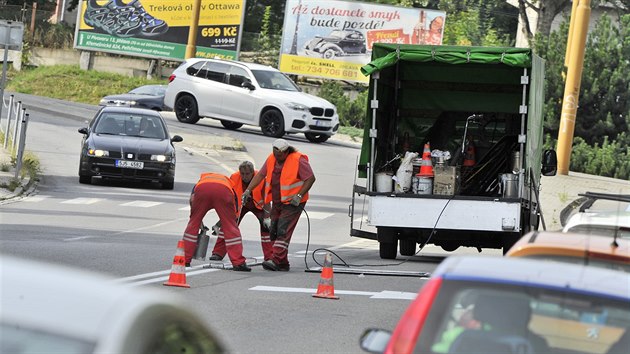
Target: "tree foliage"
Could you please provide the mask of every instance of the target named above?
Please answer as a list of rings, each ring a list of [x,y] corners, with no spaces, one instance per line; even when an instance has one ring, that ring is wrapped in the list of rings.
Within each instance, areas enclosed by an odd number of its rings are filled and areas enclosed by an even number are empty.
[[[630,136],[628,132],[630,128],[630,64],[630,15],[624,15],[618,25],[614,25],[609,16],[602,16],[589,35],[586,43],[584,64],[580,89],[570,170],[630,180]],[[546,80],[545,131],[552,136],[557,136],[564,92],[563,74],[565,74],[564,62],[568,29],[568,23],[565,22],[547,37],[537,36],[535,48],[536,52],[546,59]]]

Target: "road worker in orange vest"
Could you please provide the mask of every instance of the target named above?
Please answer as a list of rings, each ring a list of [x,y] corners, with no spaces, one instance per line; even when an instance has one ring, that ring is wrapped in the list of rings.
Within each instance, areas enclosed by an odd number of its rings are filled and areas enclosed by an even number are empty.
[[[246,260],[242,253],[243,248],[241,234],[236,222],[238,201],[231,181],[227,176],[216,173],[203,173],[194,188],[190,198],[190,204],[191,208],[189,221],[183,235],[186,266],[189,266],[197,246],[197,240],[202,221],[209,210],[214,209],[218,215],[221,223],[228,255],[233,266],[233,271],[252,271],[247,265]]]
[[[273,150],[258,173],[254,177],[247,188],[243,193],[243,199],[247,200],[252,197],[252,192],[264,179],[265,193],[265,203],[272,206],[270,216],[270,233],[273,244],[273,254],[272,259],[264,261],[262,265],[264,269],[272,271],[288,271],[290,267],[287,255],[291,238],[305,204],[309,197],[308,192],[316,179],[309,163],[308,156],[299,152],[284,139],[276,139],[273,144]]]
[[[265,220],[263,208],[265,204],[263,197],[263,183],[253,189],[252,196],[249,201],[241,205],[243,190],[245,190],[257,172],[254,167],[253,163],[249,161],[244,161],[239,166],[238,171],[234,173],[230,176],[239,205],[240,212],[239,221],[239,225],[245,215],[250,212],[258,219],[260,226],[261,243],[264,259],[265,260],[271,259],[273,254],[272,245],[269,232],[269,227],[268,223],[270,219]],[[223,232],[220,227],[220,221],[213,228],[213,234],[216,234],[217,240],[210,256],[209,260],[217,261],[223,259],[226,253],[226,245]]]

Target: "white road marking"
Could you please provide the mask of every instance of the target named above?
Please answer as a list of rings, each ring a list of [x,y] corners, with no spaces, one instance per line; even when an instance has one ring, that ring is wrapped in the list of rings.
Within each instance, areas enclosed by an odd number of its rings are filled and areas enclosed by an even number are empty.
[[[72,199],[66,200],[60,203],[69,204],[80,204],[84,205],[93,204],[98,202],[102,200],[101,198],[76,198]]]
[[[38,195],[34,196],[29,196],[23,199],[24,202],[40,202],[50,197],[51,196],[45,195]]]
[[[188,220],[188,217],[180,218],[160,223],[137,228],[129,230],[121,231],[105,235],[97,236],[99,235],[87,235],[83,236],[64,239],[64,241],[76,241],[84,239],[92,238],[105,237],[116,236],[145,230],[155,228],[159,228],[163,226],[168,224],[180,222],[183,220]]]
[[[373,292],[344,290],[335,290],[335,295],[349,295],[368,296],[373,299],[385,299],[408,300],[415,300],[417,293],[390,291]],[[299,293],[306,293],[315,294],[318,289],[284,287],[262,286],[256,286],[249,289],[249,290],[260,291],[278,292]]]
[[[156,206],[164,203],[160,202],[140,201],[131,201],[133,202],[129,202],[121,204],[121,206],[137,207],[141,207],[146,208]]]
[[[87,236],[83,236],[75,237],[71,238],[63,239],[63,241],[75,241],[87,239],[92,238],[96,238],[100,236],[90,235],[85,235]]]
[[[186,211],[190,210],[190,206],[189,205],[184,207],[178,209],[178,210],[182,210]]]
[[[236,170],[224,164],[220,161],[216,159],[198,151],[190,147],[186,147],[187,151],[190,151],[197,154],[198,155],[206,157],[208,159],[214,163],[218,165],[231,174]]]
[[[162,271],[137,275],[113,280],[114,283],[127,283],[128,285],[135,286],[144,285],[159,282],[163,282],[169,279],[171,270]],[[205,268],[201,265],[193,267],[186,271],[186,277],[191,276],[213,272],[221,270],[214,268]],[[163,276],[163,274],[167,274]],[[144,279],[149,278],[151,279]]]
[[[308,217],[311,219],[315,219],[320,220],[325,219],[329,217],[335,215],[332,213],[318,212],[310,211],[312,212],[308,212]],[[303,214],[301,214],[300,218],[306,218],[306,216],[303,212]]]
[[[332,250],[346,248],[351,248],[372,249],[378,249],[378,241],[374,240],[366,239],[362,239],[332,247],[328,248]]]

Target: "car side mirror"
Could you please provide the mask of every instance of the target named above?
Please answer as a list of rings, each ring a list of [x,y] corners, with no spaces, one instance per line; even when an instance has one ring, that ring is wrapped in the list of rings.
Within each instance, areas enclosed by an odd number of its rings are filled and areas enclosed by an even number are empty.
[[[552,149],[543,151],[542,163],[542,167],[541,171],[544,176],[555,176],[557,171],[557,158],[556,151]]]
[[[250,90],[255,90],[255,86],[250,82],[248,81],[244,81],[241,85],[241,87],[246,88]]]
[[[360,338],[360,347],[365,351],[372,353],[383,353],[391,337],[391,332],[385,330],[372,328],[364,331]]]
[[[83,134],[86,135],[88,134],[88,129],[85,127],[81,128],[80,129],[79,127],[78,132]]]
[[[182,142],[183,140],[183,138],[182,137],[178,135],[174,135],[170,140],[172,141],[170,142]]]

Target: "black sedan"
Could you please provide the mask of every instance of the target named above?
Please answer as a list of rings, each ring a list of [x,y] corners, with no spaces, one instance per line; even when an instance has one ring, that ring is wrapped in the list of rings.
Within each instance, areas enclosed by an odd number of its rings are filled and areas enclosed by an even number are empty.
[[[124,94],[112,95],[107,96],[102,99],[99,104],[101,106],[119,106],[143,108],[159,111],[163,110],[163,105],[164,97],[167,85],[145,85],[136,88]]]
[[[80,159],[79,176],[79,182],[83,184],[91,183],[92,177],[159,182],[164,189],[173,189],[174,183],[176,158],[173,143],[183,141],[182,136],[176,135],[170,138],[166,124],[158,112],[145,109],[121,107],[102,107],[87,127],[77,130],[84,135]]]

